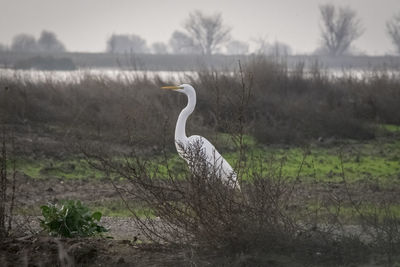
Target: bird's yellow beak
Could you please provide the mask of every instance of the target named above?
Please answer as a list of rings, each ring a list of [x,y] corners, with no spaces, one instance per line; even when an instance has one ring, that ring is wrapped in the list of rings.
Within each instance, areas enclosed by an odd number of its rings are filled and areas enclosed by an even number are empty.
[[[165,86],[160,88],[163,89],[174,90],[183,89],[183,86]]]

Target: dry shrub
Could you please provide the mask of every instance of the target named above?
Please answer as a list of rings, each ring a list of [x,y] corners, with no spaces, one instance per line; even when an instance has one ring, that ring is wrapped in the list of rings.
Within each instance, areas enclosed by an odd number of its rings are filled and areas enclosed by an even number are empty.
[[[14,148],[14,136],[6,131],[4,125],[1,130],[0,149],[1,149],[0,154],[0,237],[1,239],[9,235],[11,231],[13,215],[15,200],[16,176],[16,161],[15,157],[12,152]]]
[[[373,247],[380,253],[386,256],[387,261],[390,265],[399,260],[400,250],[400,217],[393,209],[393,203],[386,201],[381,201],[372,211],[362,211],[358,214],[361,218],[360,222],[363,227],[365,232],[368,233],[371,238]]]
[[[400,115],[397,103],[400,102],[399,77],[395,75],[389,75],[384,71],[378,71],[358,77],[354,74],[348,74],[344,73],[342,77],[332,77],[317,63],[310,73],[304,70],[304,65],[299,64],[297,68],[290,70],[285,64],[263,57],[255,57],[244,65],[245,79],[252,87],[249,97],[251,104],[244,115],[246,119],[246,127],[261,143],[306,143],[311,139],[336,137],[337,138],[370,139],[376,134],[373,126],[377,123],[391,123],[396,124]],[[237,113],[238,102],[235,98],[240,94],[242,76],[239,69],[233,72],[201,72],[195,84],[198,89],[199,101],[198,109],[208,123],[219,131],[230,132],[229,126],[237,121],[237,117],[232,115]]]
[[[294,236],[296,225],[283,209],[290,197],[291,190],[286,190],[287,184],[280,179],[255,177],[243,184],[242,190],[230,186],[222,181],[218,171],[212,171],[206,161],[200,147],[195,146],[183,148],[188,161],[191,171],[176,172],[168,168],[167,178],[158,170],[151,168],[148,162],[137,156],[128,158],[123,162],[102,159],[98,156],[95,164],[97,168],[106,172],[111,176],[122,177],[130,181],[131,187],[116,188],[123,198],[133,198],[149,209],[149,216],[143,217],[143,210],[139,214],[132,210],[135,216],[136,223],[150,240],[158,242],[165,242],[179,244],[191,243],[199,246],[228,249],[236,252],[250,250],[262,245],[266,250],[276,248],[277,243],[287,243],[286,239]]]
[[[369,246],[373,248],[374,252],[385,257],[385,262],[389,267],[400,260],[400,217],[398,211],[399,203],[398,190],[398,186],[395,182],[392,187],[392,188],[384,190],[383,193],[378,191],[382,190],[382,185],[377,181],[370,181],[366,182],[366,186],[372,189],[375,193],[366,193],[356,196],[356,190],[351,190],[347,184],[345,178],[344,178],[347,196],[349,200],[350,205],[354,211],[354,219],[359,224],[362,229],[362,234],[365,236]]]
[[[0,115],[5,118],[4,123],[9,124],[20,125],[30,130],[52,135],[59,139],[66,138],[92,141],[97,140],[105,143],[120,144],[130,143],[134,140],[136,146],[160,146],[159,137],[154,134],[163,130],[164,125],[158,122],[166,120],[170,117],[175,117],[176,110],[171,110],[173,96],[162,95],[159,89],[161,81],[156,79],[150,80],[145,76],[122,76],[117,80],[101,75],[84,74],[74,80],[58,81],[50,78],[37,81],[31,78],[17,76],[13,78],[1,77],[0,81],[1,95]],[[7,93],[7,99],[2,97]]]
[[[54,125],[60,135],[75,138],[104,141],[122,144],[129,142],[142,148],[152,146],[161,147],[158,135],[164,127],[168,128],[167,134],[172,133],[174,123],[179,111],[186,103],[184,96],[162,92],[159,87],[166,84],[191,83],[197,90],[197,105],[196,110],[188,122],[188,127],[199,133],[205,133],[211,129],[218,132],[235,133],[236,128],[232,127],[238,120],[239,115],[244,117],[246,132],[252,134],[262,143],[305,143],[311,139],[336,137],[343,138],[368,139],[374,137],[374,128],[370,126],[379,123],[387,123],[398,124],[400,116],[399,103],[400,99],[399,86],[399,77],[385,72],[365,73],[361,78],[349,75],[338,78],[330,77],[320,65],[316,64],[310,72],[304,71],[304,64],[299,63],[293,71],[283,63],[264,57],[258,56],[252,58],[234,71],[220,71],[204,70],[193,76],[187,75],[178,81],[132,74],[122,74],[116,79],[103,75],[85,74],[63,81],[55,80],[50,76],[38,81],[17,74],[13,77],[0,76],[1,100],[0,113],[7,117],[7,123],[33,127],[43,125]],[[245,100],[252,102],[244,112],[239,111],[243,79],[251,90]],[[4,91],[10,96],[4,101]]]
[[[309,202],[319,198],[312,190],[301,193],[305,185],[298,181],[289,180],[281,175],[281,168],[269,169],[268,175],[261,175],[251,164],[257,165],[261,169],[265,168],[263,161],[247,156],[248,165],[237,172],[247,179],[241,182],[241,190],[235,189],[223,182],[212,166],[208,165],[203,157],[201,149],[195,145],[184,149],[190,168],[177,170],[171,167],[165,162],[164,168],[157,169],[148,161],[142,157],[135,155],[126,156],[124,160],[118,159],[106,159],[101,156],[90,155],[91,163],[111,177],[125,179],[130,182],[122,187],[115,184],[115,188],[126,203],[136,203],[135,206],[126,205],[131,209],[133,221],[140,231],[142,239],[166,245],[175,245],[187,249],[192,248],[199,254],[202,250],[218,264],[230,262],[231,266],[238,266],[252,264],[266,264],[275,255],[289,257],[296,262],[331,264],[348,264],[354,262],[360,263],[366,260],[365,255],[369,252],[369,248],[358,236],[337,231],[341,229],[337,216],[320,211],[311,210],[307,208]],[[325,203],[328,211],[332,203]]]

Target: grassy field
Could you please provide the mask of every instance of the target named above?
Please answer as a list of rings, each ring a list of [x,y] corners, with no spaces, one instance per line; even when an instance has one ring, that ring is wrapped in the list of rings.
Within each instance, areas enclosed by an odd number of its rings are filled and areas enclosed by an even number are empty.
[[[305,182],[339,182],[343,180],[343,173],[348,182],[373,179],[388,186],[392,183],[398,183],[400,178],[400,142],[398,138],[399,128],[393,125],[384,127],[390,133],[395,134],[395,137],[383,137],[368,141],[344,140],[327,140],[302,147],[292,146],[267,146],[258,144],[253,138],[247,135],[245,140],[246,148],[246,172],[250,174],[255,172],[267,176],[274,173],[273,177],[279,172],[281,176],[290,179],[300,178]],[[62,160],[48,158],[37,160],[22,158],[17,161],[17,169],[22,173],[33,178],[84,179],[96,179],[105,178],[103,173],[91,167],[85,159],[73,158]],[[215,140],[221,144],[223,155],[234,167],[238,157],[238,151],[229,151],[234,145],[227,135],[222,135]],[[186,164],[175,152],[169,152],[167,156],[168,167],[173,170],[184,169]],[[167,176],[167,168],[162,157],[155,155],[148,159],[150,164],[159,171],[161,176]],[[246,174],[241,179],[246,180]]]

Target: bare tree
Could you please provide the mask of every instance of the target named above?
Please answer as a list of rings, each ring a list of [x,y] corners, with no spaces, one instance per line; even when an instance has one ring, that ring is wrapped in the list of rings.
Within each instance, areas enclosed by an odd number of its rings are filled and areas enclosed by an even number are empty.
[[[197,47],[192,38],[191,38],[186,34],[180,31],[174,31],[169,42],[169,44],[174,54],[195,54],[200,52],[202,50],[198,47]]]
[[[351,43],[359,37],[360,37],[364,30],[359,19],[357,19],[355,11],[348,7],[340,7],[338,8],[331,4],[328,4],[319,6],[322,23],[321,28],[322,46],[322,50],[328,54],[334,56],[343,54],[349,50]]]
[[[157,42],[152,44],[152,49],[153,53],[158,54],[167,54],[168,52],[168,48],[166,44],[162,42]]]
[[[40,51],[45,52],[65,52],[66,50],[64,44],[59,41],[55,33],[47,31],[43,30],[45,31],[42,31],[39,39],[38,40],[38,47]]]
[[[34,36],[27,34],[21,34],[17,35],[13,38],[11,46],[11,50],[18,52],[35,52],[38,50],[38,46],[36,40]]]
[[[398,53],[400,54],[400,11],[398,14],[393,16],[387,23],[386,25],[387,31],[392,41],[395,46]]]
[[[199,49],[202,54],[211,55],[211,54],[219,51],[221,45],[229,41],[230,37],[230,33],[231,29],[223,24],[222,15],[218,13],[211,15],[206,15],[201,12],[197,10],[189,14],[189,17],[185,20],[184,24],[184,28],[186,32],[187,37],[191,39],[193,44],[193,48]]]
[[[148,52],[148,49],[146,44],[146,40],[145,40],[139,36],[134,34],[129,35],[119,34],[114,34],[108,39],[107,44],[107,52],[114,53],[144,53]]]
[[[226,45],[226,49],[228,54],[239,55],[243,55],[248,53],[249,49],[249,45],[248,43],[236,40],[232,40]]]

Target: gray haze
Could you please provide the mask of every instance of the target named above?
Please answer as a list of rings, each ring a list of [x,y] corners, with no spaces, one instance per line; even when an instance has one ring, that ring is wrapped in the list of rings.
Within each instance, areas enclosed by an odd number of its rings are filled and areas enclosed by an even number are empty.
[[[43,29],[55,32],[60,40],[65,44],[68,50],[75,51],[102,52],[106,47],[106,39],[113,33],[121,34],[132,33],[136,34],[147,40],[148,45],[160,41],[167,42],[174,30],[181,28],[182,22],[192,10],[198,9],[207,13],[222,12],[225,23],[232,27],[232,34],[235,39],[248,42],[261,37],[271,42],[280,41],[289,44],[293,49],[293,53],[312,53],[319,44],[319,16],[318,5],[328,3],[348,6],[355,9],[365,28],[365,33],[353,44],[359,51],[373,55],[390,53],[394,50],[386,33],[385,23],[394,13],[400,11],[400,0],[338,0],[334,1],[318,0],[218,0],[145,0],[141,1],[135,0],[64,0],[0,0],[0,43],[10,45],[13,37],[20,33],[30,33],[38,37]]]

